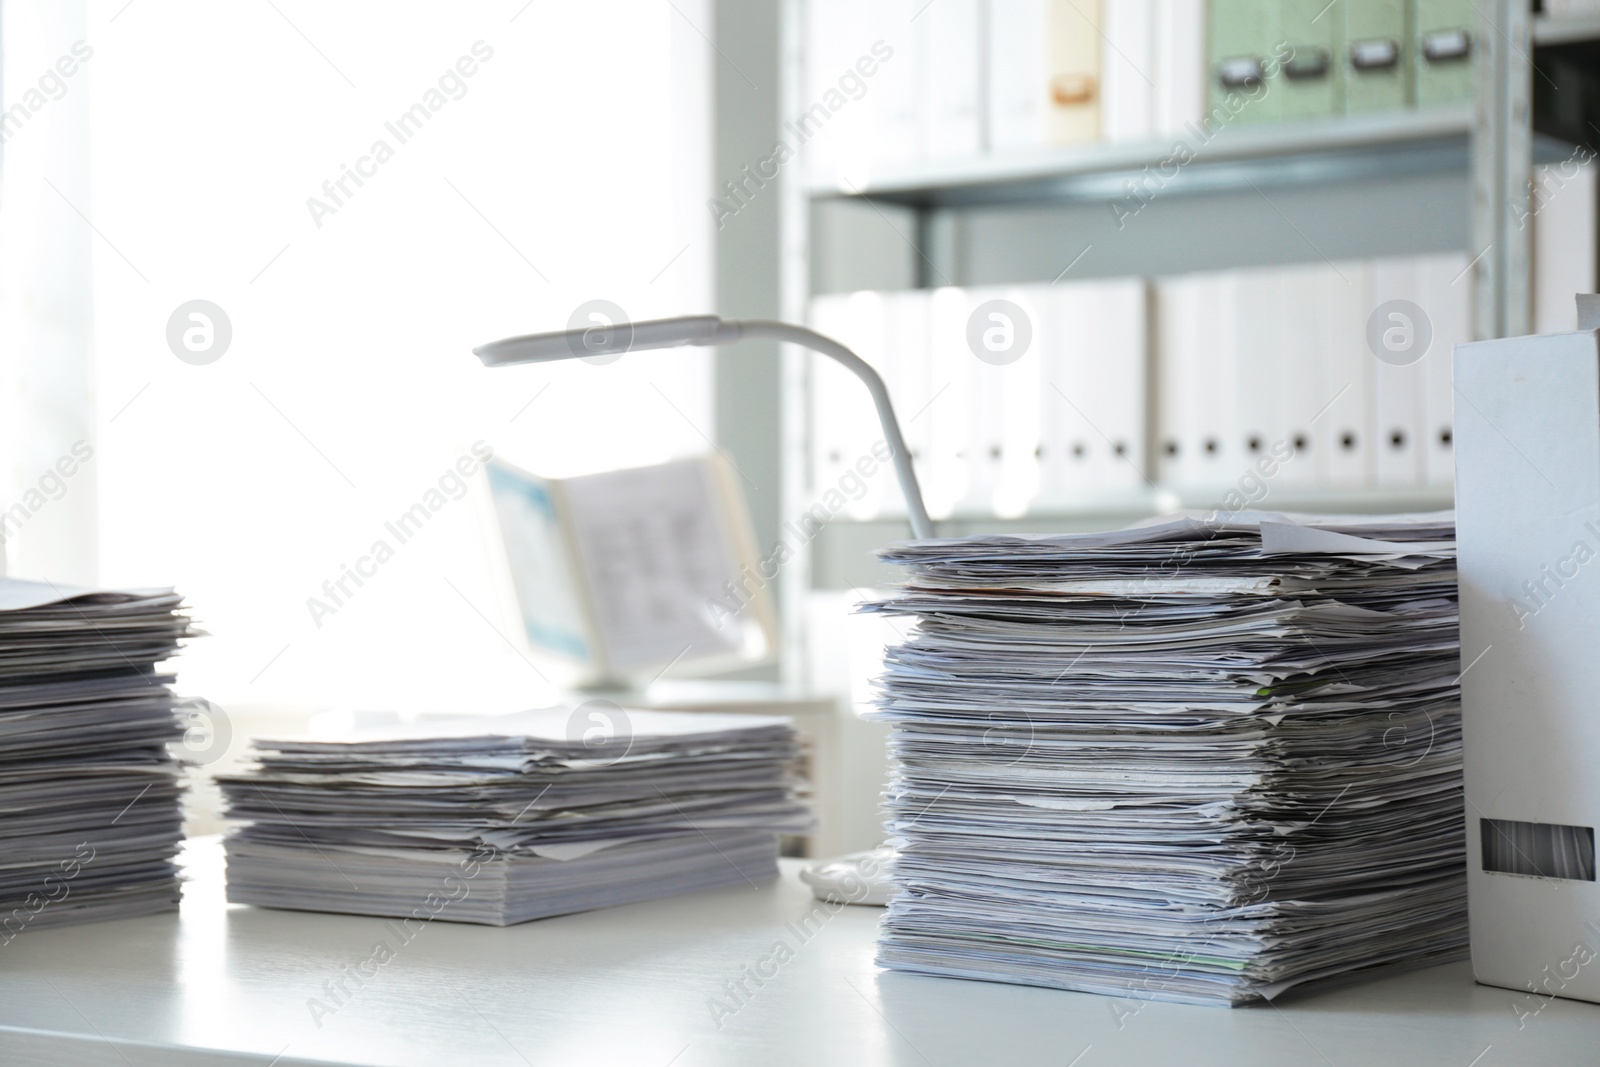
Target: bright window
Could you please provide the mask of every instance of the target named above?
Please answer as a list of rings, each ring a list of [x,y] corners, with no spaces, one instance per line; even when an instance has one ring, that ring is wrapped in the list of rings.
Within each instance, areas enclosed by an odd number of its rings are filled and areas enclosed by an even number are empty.
[[[708,43],[704,3],[616,0],[579,4],[217,3],[113,0],[89,5],[81,89],[88,93],[86,196],[76,204],[39,182],[7,190],[6,211],[32,211],[76,237],[92,222],[92,427],[98,510],[97,578],[104,583],[177,584],[211,634],[182,657],[183,689],[219,700],[324,706],[473,708],[535,702],[549,695],[536,671],[509,646],[515,614],[492,561],[495,532],[478,475],[462,495],[454,466],[476,467],[475,443],[536,472],[563,475],[704,451],[712,434],[708,358],[701,352],[635,354],[613,364],[485,371],[471,346],[511,334],[563,328],[582,303],[607,299],[636,319],[710,308]],[[206,366],[183,361],[169,347],[169,317],[195,299],[221,307],[232,329],[227,351]],[[7,43],[6,66],[43,69],[73,44],[46,31]],[[215,346],[220,323],[204,308],[174,326],[179,346]],[[402,540],[393,523],[420,501],[432,517]],[[12,549],[12,573],[29,576],[26,535]]]

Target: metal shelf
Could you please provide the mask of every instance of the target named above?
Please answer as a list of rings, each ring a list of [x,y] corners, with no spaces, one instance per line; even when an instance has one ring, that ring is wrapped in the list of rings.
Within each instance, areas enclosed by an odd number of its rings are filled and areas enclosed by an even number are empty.
[[[806,189],[811,199],[860,198],[924,208],[953,207],[1025,202],[1105,200],[1123,196],[1126,180],[1149,170],[1177,172],[1162,181],[1161,192],[1192,193],[1246,190],[1253,185],[1315,184],[1446,170],[1465,171],[1470,167],[1473,108],[1463,105],[1303,121],[1224,127],[1205,140],[1192,129],[1162,139],[1125,144],[1108,143],[998,154],[887,169],[856,188],[814,184]],[[1194,154],[1191,161],[1178,167],[1172,164],[1180,144]]]
[[[1535,45],[1558,45],[1600,40],[1600,13],[1576,17],[1554,18],[1547,16],[1536,16],[1532,21],[1531,35]]]

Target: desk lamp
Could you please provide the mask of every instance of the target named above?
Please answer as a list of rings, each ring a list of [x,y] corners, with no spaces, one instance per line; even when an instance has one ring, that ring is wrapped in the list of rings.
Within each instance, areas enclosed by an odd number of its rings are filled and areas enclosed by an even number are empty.
[[[933,532],[907,447],[882,377],[866,362],[841,343],[807,328],[770,320],[725,321],[713,314],[601,325],[503,339],[473,348],[474,353],[489,368],[581,358],[607,361],[629,351],[729,344],[750,337],[796,344],[832,358],[862,379],[873,400],[906,504],[912,535],[918,539],[932,538]],[[818,898],[875,904],[886,904],[889,891],[884,849],[814,866],[803,877]]]
[[[489,368],[580,358],[613,358],[630,351],[730,344],[746,338],[770,339],[800,345],[836,360],[862,380],[873,400],[905,499],[913,537],[922,539],[934,536],[907,447],[883,380],[871,366],[844,345],[810,329],[781,322],[762,320],[727,321],[711,314],[615,324],[509,338],[478,346],[472,351]]]

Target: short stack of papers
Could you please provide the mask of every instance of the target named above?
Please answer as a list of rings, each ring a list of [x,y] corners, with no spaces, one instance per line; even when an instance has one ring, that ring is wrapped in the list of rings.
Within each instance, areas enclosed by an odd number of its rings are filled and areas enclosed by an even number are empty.
[[[175,909],[181,890],[174,860],[182,838],[180,766],[166,747],[184,736],[169,675],[155,671],[194,632],[173,590],[97,590],[0,578],[0,811],[0,944],[30,929],[66,923],[127,917]]]
[[[248,773],[221,778],[230,818],[247,822],[227,836],[228,900],[254,905],[502,925],[728,885],[758,884],[777,875],[777,835],[807,831],[811,819],[792,778],[798,739],[787,719],[761,716],[617,709],[596,713],[587,704],[500,716],[439,718],[361,732],[337,740],[255,741],[256,764]]]
[[[1184,519],[1108,534],[927,540],[895,546],[882,555],[910,572],[899,591],[866,609],[915,620],[904,642],[889,648],[876,717],[890,723],[895,770],[887,801],[896,891],[881,928],[879,963],[894,970],[1063,988],[1144,999],[1230,1004],[1272,998],[1292,986],[1347,980],[1461,956],[1466,947],[1463,812],[1454,528],[1450,515],[1336,520],[1241,514],[1224,521]]]

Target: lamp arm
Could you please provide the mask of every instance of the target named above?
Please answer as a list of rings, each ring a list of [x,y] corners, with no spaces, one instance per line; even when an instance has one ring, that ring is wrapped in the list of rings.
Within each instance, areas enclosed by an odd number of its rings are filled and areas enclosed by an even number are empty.
[[[934,537],[933,528],[917,480],[910,451],[906,444],[885,383],[873,367],[839,342],[805,327],[769,320],[743,320],[735,322],[724,321],[722,326],[736,328],[740,336],[769,339],[795,344],[830,357],[847,368],[861,380],[870,393],[887,443],[890,449],[897,477],[904,497],[913,536],[919,540]]]
[[[795,344],[832,358],[854,373],[867,387],[876,409],[905,501],[914,538],[931,539],[933,531],[907,447],[883,380],[869,364],[841,343],[807,328],[772,320],[729,321],[708,314],[642,321],[586,330],[575,327],[567,330],[508,338],[472,349],[488,368],[617,354],[630,351],[732,343],[743,337],[764,338]]]

